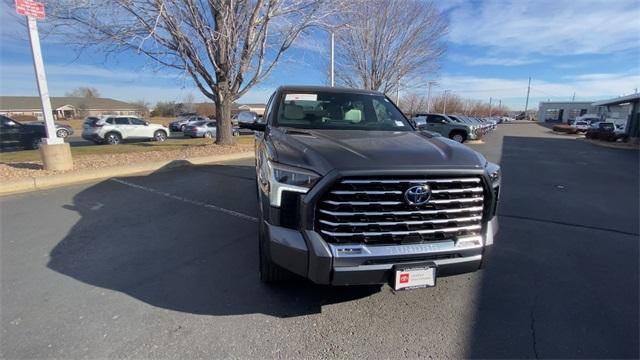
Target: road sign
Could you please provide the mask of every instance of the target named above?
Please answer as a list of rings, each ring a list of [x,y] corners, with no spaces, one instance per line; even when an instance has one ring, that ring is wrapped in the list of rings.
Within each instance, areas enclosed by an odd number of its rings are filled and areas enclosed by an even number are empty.
[[[32,1],[33,0],[15,0],[15,5],[17,14],[20,15],[31,17],[39,19],[45,19],[45,14],[44,3]]]

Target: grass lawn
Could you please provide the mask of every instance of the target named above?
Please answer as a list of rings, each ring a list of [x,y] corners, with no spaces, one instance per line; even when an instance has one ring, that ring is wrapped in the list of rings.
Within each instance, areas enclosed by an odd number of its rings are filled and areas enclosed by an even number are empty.
[[[127,143],[116,145],[99,145],[71,147],[72,157],[80,157],[86,155],[128,153],[158,151],[168,151],[184,149],[188,147],[200,146],[204,146],[212,144],[212,140],[201,138],[196,139],[169,139],[163,142],[143,142]],[[41,161],[39,150],[25,150],[23,151],[17,151],[0,153],[0,163],[26,162]],[[241,136],[234,138],[236,144],[251,144],[254,140],[254,136]]]

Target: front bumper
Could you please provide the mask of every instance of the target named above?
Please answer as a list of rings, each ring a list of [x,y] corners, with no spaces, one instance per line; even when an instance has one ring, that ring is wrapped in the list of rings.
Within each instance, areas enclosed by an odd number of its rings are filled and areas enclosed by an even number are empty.
[[[317,232],[310,230],[300,231],[265,223],[265,236],[272,261],[283,268],[320,284],[344,285],[382,284],[392,281],[393,266],[428,261],[436,264],[438,277],[476,271],[481,267],[485,254],[493,244],[493,240],[498,228],[498,219],[494,216],[486,225],[483,235],[466,238],[418,244],[394,245],[328,244]]]

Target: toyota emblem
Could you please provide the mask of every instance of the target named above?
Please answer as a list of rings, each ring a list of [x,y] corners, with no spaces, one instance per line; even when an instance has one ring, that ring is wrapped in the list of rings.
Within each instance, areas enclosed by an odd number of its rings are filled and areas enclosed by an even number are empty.
[[[410,205],[422,205],[426,203],[430,200],[432,192],[428,185],[424,184],[424,185],[413,186],[405,191],[404,195],[406,202]]]

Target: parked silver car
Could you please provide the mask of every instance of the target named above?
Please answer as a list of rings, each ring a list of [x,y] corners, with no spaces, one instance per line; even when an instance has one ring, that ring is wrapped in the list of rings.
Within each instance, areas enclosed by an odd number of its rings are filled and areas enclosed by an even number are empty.
[[[185,126],[183,132],[184,136],[187,136],[193,138],[200,137],[211,138],[215,137],[217,129],[216,122],[212,121],[197,121],[189,124]]]

